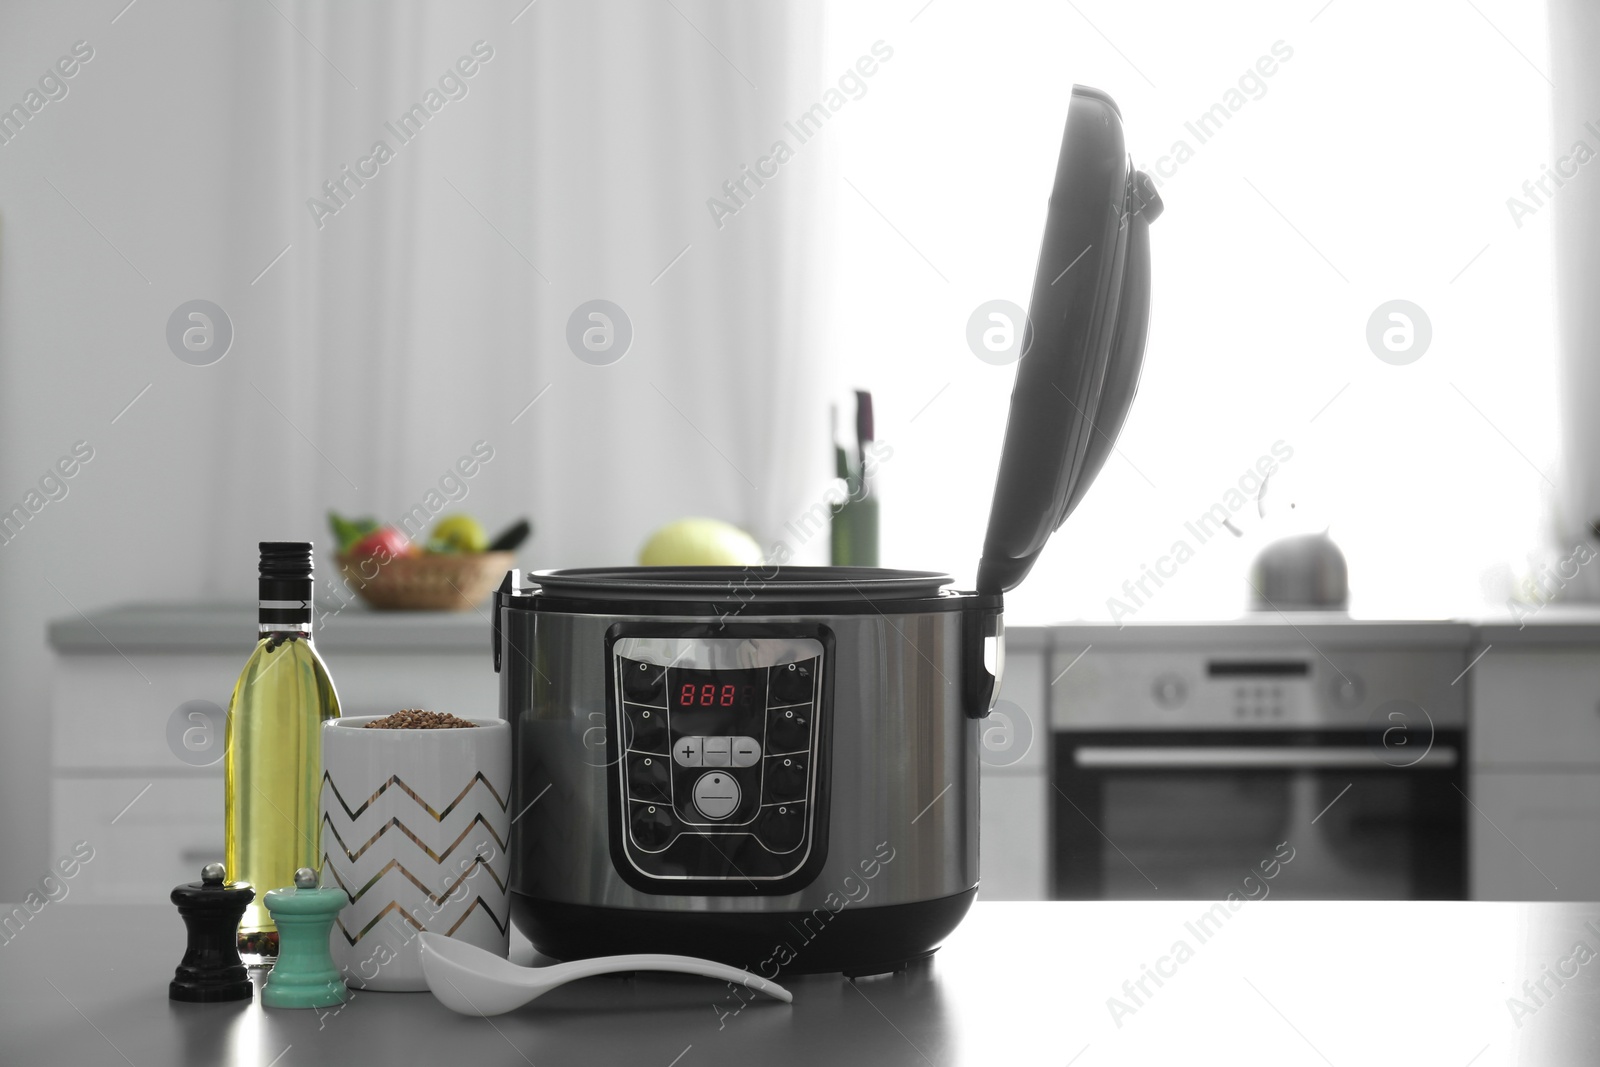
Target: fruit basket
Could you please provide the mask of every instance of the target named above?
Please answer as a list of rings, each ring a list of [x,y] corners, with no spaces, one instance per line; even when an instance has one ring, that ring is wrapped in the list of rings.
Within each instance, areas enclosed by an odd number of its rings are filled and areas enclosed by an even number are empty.
[[[336,557],[346,581],[372,608],[380,610],[413,610],[462,611],[474,608],[485,600],[515,562],[515,553],[507,551],[491,551],[471,554],[426,554],[389,556],[386,562],[380,562],[385,556],[342,554]]]

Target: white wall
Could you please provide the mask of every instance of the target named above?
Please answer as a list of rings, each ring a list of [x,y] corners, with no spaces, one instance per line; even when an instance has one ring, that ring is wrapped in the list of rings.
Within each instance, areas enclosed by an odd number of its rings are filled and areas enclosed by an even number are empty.
[[[1590,163],[1579,172],[1579,178],[1563,186],[1551,206],[1558,270],[1558,311],[1563,354],[1561,396],[1564,414],[1562,446],[1567,459],[1567,476],[1563,484],[1566,524],[1574,534],[1600,518],[1600,418],[1596,417],[1595,400],[1600,394],[1600,308],[1595,299],[1596,286],[1600,284],[1600,180]],[[1600,73],[1594,61],[1594,43],[1600,39],[1600,9],[1582,0],[1551,0],[1552,78],[1557,84],[1553,142],[1564,156],[1577,141],[1586,142],[1592,152],[1600,152],[1600,138],[1589,127],[1600,129]]]

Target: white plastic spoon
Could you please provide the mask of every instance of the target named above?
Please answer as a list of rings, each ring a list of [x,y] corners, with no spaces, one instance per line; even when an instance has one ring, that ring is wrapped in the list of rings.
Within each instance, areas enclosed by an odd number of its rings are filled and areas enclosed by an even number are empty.
[[[792,1001],[792,994],[781,986],[742,969],[695,957],[658,954],[613,955],[539,967],[522,967],[476,946],[434,932],[419,933],[422,968],[429,988],[440,1002],[457,1013],[480,1016],[498,1015],[520,1007],[556,987],[577,979],[607,973],[658,971],[692,974],[740,984],[786,1003]]]

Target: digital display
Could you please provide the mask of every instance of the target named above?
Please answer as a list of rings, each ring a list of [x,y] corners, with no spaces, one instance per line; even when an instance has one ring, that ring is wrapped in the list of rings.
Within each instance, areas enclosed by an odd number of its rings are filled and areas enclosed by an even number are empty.
[[[1310,663],[1303,661],[1212,661],[1207,664],[1208,677],[1307,677],[1310,673]]]
[[[719,710],[733,712],[748,712],[765,708],[765,668],[713,670],[673,669],[669,671],[669,703],[673,711]]]
[[[684,683],[678,698],[679,707],[697,706],[702,707],[732,707],[736,704],[742,708],[750,706],[754,690],[752,685],[737,686],[731,683],[719,685],[710,682],[698,687],[693,683]]]

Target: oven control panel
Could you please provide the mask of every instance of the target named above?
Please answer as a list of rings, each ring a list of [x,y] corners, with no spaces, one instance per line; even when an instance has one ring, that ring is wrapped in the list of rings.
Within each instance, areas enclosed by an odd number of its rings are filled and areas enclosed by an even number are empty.
[[[1133,650],[1062,651],[1052,715],[1054,729],[1243,729],[1250,730],[1387,728],[1391,710],[1429,721],[1439,728],[1457,728],[1467,721],[1464,688],[1453,683],[1468,666],[1466,646],[1374,648],[1349,644],[1359,632],[1347,623],[1342,644],[1319,631],[1314,644],[1287,625],[1279,644],[1202,649],[1149,647]]]
[[[636,876],[665,881],[777,882],[794,876],[812,853],[823,777],[817,764],[823,747],[824,674],[828,659],[820,642],[812,639],[670,638],[629,637],[616,640],[611,653],[614,736],[620,740],[615,777],[613,835],[620,835],[621,857]]]

